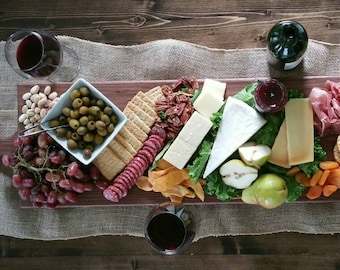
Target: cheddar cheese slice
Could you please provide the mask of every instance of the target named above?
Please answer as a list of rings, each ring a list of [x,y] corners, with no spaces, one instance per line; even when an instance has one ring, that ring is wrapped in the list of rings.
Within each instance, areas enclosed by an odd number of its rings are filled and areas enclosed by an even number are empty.
[[[288,157],[289,162],[291,166],[310,162],[314,161],[314,137],[313,114],[313,110],[310,102],[308,98],[296,98],[289,100],[285,107],[285,113],[287,129],[287,135]]]
[[[288,154],[287,135],[286,120],[284,120],[280,128],[275,140],[274,145],[273,143],[271,154],[268,161],[269,162],[284,168],[290,168],[291,166],[288,159]]]

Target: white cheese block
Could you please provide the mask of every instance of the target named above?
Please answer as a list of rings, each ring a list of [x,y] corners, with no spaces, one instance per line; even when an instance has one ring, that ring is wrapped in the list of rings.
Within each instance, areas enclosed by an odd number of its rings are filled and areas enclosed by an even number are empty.
[[[290,168],[291,166],[288,159],[288,154],[287,135],[286,120],[284,120],[275,139],[275,141],[272,147],[271,155],[267,161],[271,163],[279,166],[285,168]]]
[[[212,92],[218,99],[223,100],[224,100],[225,93],[226,87],[226,83],[221,82],[216,80],[210,79],[205,79],[202,88],[202,92]]]
[[[212,150],[203,177],[205,178],[217,168],[244,143],[250,139],[266,122],[258,112],[245,103],[232,97],[229,97],[224,108],[222,122],[213,145]]]
[[[207,118],[203,116],[199,113],[196,110],[184,126],[166,152],[162,158],[167,161],[179,169],[183,169],[186,164],[197,149],[203,139],[209,131],[212,126],[212,122]]]
[[[313,114],[313,110],[310,102],[308,98],[295,98],[288,101],[285,107],[285,113],[287,129],[287,135],[288,157],[289,162],[291,166],[310,162],[314,161],[314,137]]]
[[[204,83],[203,84],[201,93],[195,101],[193,105],[194,108],[204,116],[208,118],[209,118],[213,115],[212,114],[216,112],[221,108],[224,103],[224,98],[226,86],[226,83],[223,83],[215,80],[209,79],[205,79]]]

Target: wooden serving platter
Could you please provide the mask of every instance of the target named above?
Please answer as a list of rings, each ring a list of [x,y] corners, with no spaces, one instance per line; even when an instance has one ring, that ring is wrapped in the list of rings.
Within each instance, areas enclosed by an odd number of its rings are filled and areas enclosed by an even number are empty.
[[[84,193],[79,196],[79,201],[74,204],[58,205],[58,207],[107,207],[129,205],[153,205],[169,200],[158,193],[152,192],[147,192],[140,190],[134,186],[129,192],[127,196],[118,203],[114,203],[105,199],[100,190]],[[166,81],[137,81],[95,82],[91,83],[110,99],[122,110],[129,100],[139,91],[146,91],[156,86],[160,86],[173,83],[175,81]],[[302,91],[307,95],[314,86],[323,87],[327,79],[335,81],[340,81],[340,77],[305,77],[301,78],[278,79],[285,84],[287,88],[293,88]],[[248,84],[258,79],[266,79],[264,78],[241,78],[239,79],[223,79],[219,80],[227,83],[227,95],[234,95],[242,89]],[[240,199],[235,199],[231,201],[225,202],[217,200],[214,196],[206,196],[206,201],[202,202],[198,199],[191,199],[185,198],[183,204],[215,204],[238,203],[243,203]],[[303,196],[295,203],[331,202],[340,201],[340,190],[328,198],[321,198],[312,201]],[[332,159],[332,150],[336,140],[336,136],[328,136],[321,141],[330,158]],[[0,138],[0,155],[13,150],[12,142],[12,138]],[[18,91],[18,108],[21,108],[23,102],[21,98],[22,94],[28,91],[34,84],[20,84],[17,89]],[[56,83],[51,85],[53,91],[57,91],[60,94],[67,90],[71,83]],[[20,202],[22,208],[31,208],[32,206],[30,202]],[[204,82],[201,79],[200,83]]]

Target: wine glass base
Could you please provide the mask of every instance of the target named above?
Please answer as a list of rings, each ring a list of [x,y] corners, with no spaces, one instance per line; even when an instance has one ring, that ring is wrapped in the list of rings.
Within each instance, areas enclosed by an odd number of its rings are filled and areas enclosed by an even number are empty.
[[[62,49],[63,55],[62,63],[55,72],[50,75],[47,79],[52,82],[69,82],[74,80],[77,76],[79,72],[80,65],[79,64],[79,58],[78,56],[73,49],[65,45],[61,45]]]

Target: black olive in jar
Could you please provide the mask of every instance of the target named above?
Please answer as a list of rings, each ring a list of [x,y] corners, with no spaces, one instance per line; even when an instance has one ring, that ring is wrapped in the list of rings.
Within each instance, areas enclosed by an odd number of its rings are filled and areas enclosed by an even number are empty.
[[[268,79],[270,80],[258,81],[258,85],[254,92],[254,99],[256,108],[259,112],[270,113],[274,113],[279,111],[283,109],[286,104],[288,100],[288,96],[286,88],[283,83],[275,79]]]

